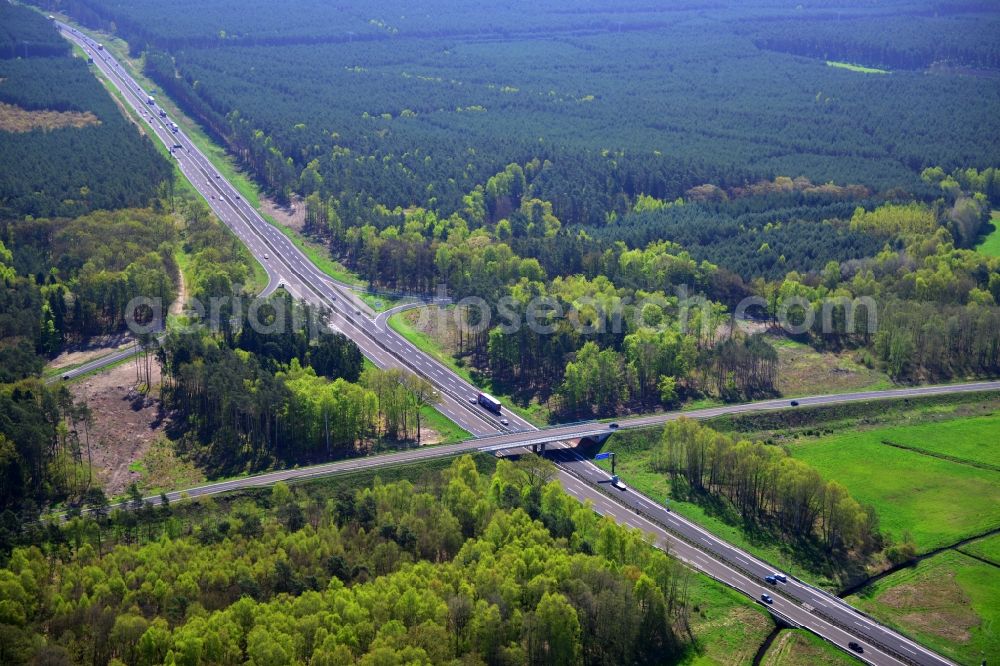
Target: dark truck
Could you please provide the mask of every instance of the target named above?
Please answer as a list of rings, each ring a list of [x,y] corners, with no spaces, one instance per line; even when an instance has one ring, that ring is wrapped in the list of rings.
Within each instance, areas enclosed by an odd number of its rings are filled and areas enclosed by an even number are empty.
[[[477,400],[479,404],[488,410],[500,415],[502,406],[500,401],[485,393],[479,393]]]

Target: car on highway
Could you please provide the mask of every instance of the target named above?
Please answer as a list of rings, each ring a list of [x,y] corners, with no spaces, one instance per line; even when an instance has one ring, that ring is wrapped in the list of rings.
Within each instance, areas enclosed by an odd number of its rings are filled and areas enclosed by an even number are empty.
[[[500,421],[501,425],[505,426],[509,426],[509,420],[505,418],[501,418]]]
[[[474,396],[469,398],[469,403],[474,405],[478,404],[478,400],[476,396]]]
[[[851,650],[859,654],[864,654],[864,648],[858,642],[851,641],[848,646]]]
[[[71,377],[69,373],[66,373],[62,375],[62,380],[69,380]]]
[[[764,603],[769,604],[773,604],[773,599],[770,595],[766,593],[762,593],[760,598]]]
[[[615,430],[619,428],[619,424],[615,422],[609,424],[609,429]]]
[[[612,481],[611,485],[618,490],[623,492],[627,491],[627,487],[619,478],[615,477]]]
[[[772,575],[769,575],[764,578],[765,582],[772,585],[776,585],[777,581],[776,577]]]
[[[789,403],[792,407],[796,407],[799,406],[799,402],[797,400],[793,400]]]
[[[779,582],[783,583],[787,583],[787,576],[781,573],[775,573],[771,575]]]
[[[264,259],[267,260],[269,260],[269,254],[265,253],[264,255]]]

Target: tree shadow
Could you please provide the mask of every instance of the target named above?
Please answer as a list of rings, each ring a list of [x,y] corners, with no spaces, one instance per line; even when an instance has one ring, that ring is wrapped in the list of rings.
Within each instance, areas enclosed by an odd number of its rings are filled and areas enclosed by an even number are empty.
[[[728,499],[702,490],[692,490],[685,488],[679,494],[676,487],[672,486],[675,497],[698,505],[709,516],[717,519],[730,526],[739,528],[751,546],[762,548],[776,547],[792,561],[810,571],[831,579],[841,585],[867,578],[864,560],[841,551],[833,551],[814,534],[790,534],[775,523],[745,519]],[[677,483],[678,488],[686,485]]]

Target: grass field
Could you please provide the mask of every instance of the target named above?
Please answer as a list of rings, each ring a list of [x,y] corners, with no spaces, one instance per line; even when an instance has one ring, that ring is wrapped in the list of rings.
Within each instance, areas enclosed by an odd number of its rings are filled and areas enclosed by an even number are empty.
[[[984,464],[1000,469],[1000,412],[987,416],[951,421],[894,428],[886,434],[885,439],[899,445],[919,450],[950,457],[958,460]]]
[[[991,214],[991,218],[993,230],[977,247],[978,251],[989,256],[1000,257],[1000,211],[994,209]]]
[[[138,484],[144,495],[149,495],[181,488],[191,487],[206,482],[205,476],[199,468],[190,462],[179,457],[170,441],[160,438],[149,448],[141,459],[130,464],[128,470],[142,474]]]
[[[706,424],[719,431],[737,434],[746,437],[779,443],[792,442],[804,436],[809,437],[832,434],[836,432],[855,432],[861,428],[896,427],[989,416],[1000,411],[1000,392],[948,394],[907,399],[882,400],[836,404],[817,407],[802,406],[795,409],[728,415],[707,420]]]
[[[900,629],[926,645],[963,664],[978,664],[988,658],[991,663],[1000,653],[1000,568],[980,562],[955,551],[946,551],[883,579],[847,600],[889,624]]]
[[[769,341],[776,349],[778,356],[777,388],[783,396],[792,397],[861,391],[892,389],[893,383],[885,373],[866,367],[855,360],[850,352],[820,352],[805,344],[782,337],[769,337]]]
[[[432,429],[436,431],[440,437],[440,441],[436,442],[438,444],[447,444],[459,442],[472,438],[472,435],[456,424],[432,407],[424,407],[421,411],[421,417],[424,426]]]
[[[994,535],[977,540],[961,546],[958,550],[966,554],[991,562],[1000,568],[1000,534],[994,534]],[[1000,626],[997,630],[1000,631]]]
[[[765,414],[745,422],[722,421],[730,431],[749,425],[755,437],[771,437],[775,433],[792,430],[804,433],[835,432],[822,437],[800,437],[784,440],[792,454],[813,464],[825,478],[841,480],[856,498],[877,507],[883,529],[899,540],[907,530],[912,534],[921,553],[1000,527],[1000,487],[998,473],[883,444],[881,439],[901,440],[903,435],[947,452],[947,444],[954,443],[952,455],[964,454],[989,459],[985,453],[977,452],[979,440],[996,441],[1000,426],[993,395],[970,402],[957,399],[933,398],[852,406],[848,409],[789,410],[787,423],[777,414]],[[815,554],[798,552],[779,544],[765,534],[748,533],[738,521],[698,504],[670,499],[672,508],[715,534],[805,580],[829,589],[836,589],[860,571],[837,569],[834,563],[816,560]],[[621,432],[607,442],[602,450],[617,452],[617,471],[630,486],[660,502],[671,496],[669,477],[651,469],[651,447],[660,439],[660,428],[637,432]],[[905,426],[885,426],[882,416]],[[858,432],[859,424],[867,423],[870,429]],[[610,470],[607,460],[597,463]]]
[[[926,552],[987,531],[1000,526],[1000,473],[945,460],[883,444],[883,440],[899,440],[910,428],[885,427],[858,432],[847,432],[820,438],[803,440],[789,446],[792,454],[817,469],[823,477],[842,482],[858,501],[874,505],[880,517],[882,529],[898,539],[910,531],[920,552]],[[953,441],[955,449],[967,450],[965,421],[959,419],[932,424],[940,433],[940,442]]]
[[[693,577],[689,591],[692,608],[691,619],[692,630],[697,639],[697,647],[680,663],[701,666],[735,666],[752,664],[755,655],[774,626],[772,619],[760,606],[745,596],[705,576],[698,574]]]
[[[831,67],[844,69],[855,72],[869,74],[886,74],[891,73],[887,70],[867,67],[859,65],[844,62],[832,61],[826,61],[826,64]]]
[[[831,666],[857,664],[855,659],[839,649],[808,631],[795,629],[788,629],[781,632],[773,642],[761,660],[761,666],[810,666],[818,664]]]
[[[810,440],[790,446],[792,455],[810,464],[825,478],[842,482],[858,502],[875,505],[883,529],[898,540],[907,532],[911,533],[919,552],[926,552],[987,531],[1000,525],[1000,476],[996,473],[885,445],[882,440],[898,436],[898,428],[880,428],[856,433],[846,433]],[[944,422],[938,427],[950,429],[957,422]]]

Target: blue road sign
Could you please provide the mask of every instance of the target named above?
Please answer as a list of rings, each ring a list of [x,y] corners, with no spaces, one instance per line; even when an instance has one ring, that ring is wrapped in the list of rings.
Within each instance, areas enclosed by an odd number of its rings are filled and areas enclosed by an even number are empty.
[[[611,454],[611,452],[603,452],[596,455],[595,454],[594,460],[601,460],[610,458]]]

